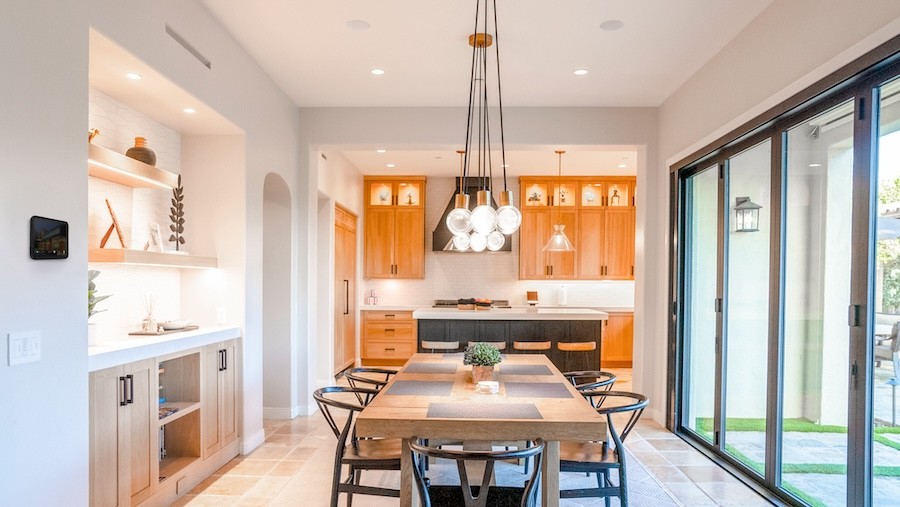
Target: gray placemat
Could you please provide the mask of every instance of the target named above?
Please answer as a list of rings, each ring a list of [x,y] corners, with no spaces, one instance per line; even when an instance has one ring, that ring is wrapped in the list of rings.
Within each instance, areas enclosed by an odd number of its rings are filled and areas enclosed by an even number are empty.
[[[499,368],[500,375],[552,375],[552,373],[546,365],[512,365],[514,364],[505,365],[501,364]]]
[[[485,419],[543,419],[536,406],[530,403],[497,404],[477,403],[430,403],[427,414],[427,418],[444,418],[457,419],[462,418]]]
[[[451,374],[456,373],[458,365],[453,363],[413,363],[406,367],[404,372],[409,373],[422,373],[445,374]]]
[[[423,381],[397,380],[388,388],[385,394],[390,395],[434,396],[450,396],[453,385],[453,381]]]
[[[505,389],[507,397],[523,397],[546,398],[570,398],[573,396],[565,385],[558,383],[520,382],[504,382],[503,385]]]

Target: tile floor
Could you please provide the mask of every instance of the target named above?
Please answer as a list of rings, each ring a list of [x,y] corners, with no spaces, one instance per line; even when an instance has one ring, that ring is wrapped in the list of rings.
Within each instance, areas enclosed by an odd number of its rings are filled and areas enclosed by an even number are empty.
[[[176,506],[327,506],[329,502],[334,445],[334,437],[319,413],[289,421],[279,420],[265,420],[266,442],[250,454],[236,458],[200,484],[178,502]],[[648,419],[640,422],[626,443],[633,454],[682,505],[689,506],[723,505],[734,506],[763,506],[769,503],[660,425]],[[354,496],[354,506],[396,506],[397,499]],[[615,386],[623,391],[630,388],[631,370],[616,370],[619,379]],[[563,501],[563,505],[602,505],[602,500],[591,503]]]

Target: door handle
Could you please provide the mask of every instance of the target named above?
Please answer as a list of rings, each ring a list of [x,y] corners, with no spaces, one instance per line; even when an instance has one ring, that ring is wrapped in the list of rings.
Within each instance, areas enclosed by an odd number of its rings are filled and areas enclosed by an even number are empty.
[[[125,381],[127,385],[128,391],[128,395],[126,403],[131,405],[134,401],[134,376],[130,374],[125,376]]]
[[[222,350],[223,362],[223,371],[227,371],[228,369],[228,352],[227,348]]]
[[[346,280],[343,280],[344,284],[345,292],[345,308],[343,314],[347,316],[350,312],[349,311],[349,280],[344,279]]]
[[[120,406],[127,406],[127,390],[124,376],[120,376],[118,380],[120,385],[120,398],[119,402]]]

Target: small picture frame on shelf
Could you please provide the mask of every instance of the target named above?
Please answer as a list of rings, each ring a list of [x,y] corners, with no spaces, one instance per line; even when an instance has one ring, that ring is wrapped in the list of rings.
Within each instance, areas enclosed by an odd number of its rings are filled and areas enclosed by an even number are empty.
[[[144,250],[154,252],[164,252],[164,245],[161,238],[160,228],[158,223],[148,223],[148,240],[144,247]]]

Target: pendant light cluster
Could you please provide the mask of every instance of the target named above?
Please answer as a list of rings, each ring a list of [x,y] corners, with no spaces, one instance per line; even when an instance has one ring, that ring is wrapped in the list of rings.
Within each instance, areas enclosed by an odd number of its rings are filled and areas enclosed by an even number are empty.
[[[448,214],[445,224],[453,237],[444,249],[450,251],[496,251],[502,248],[507,240],[506,236],[517,231],[521,224],[522,216],[520,210],[514,206],[513,193],[507,189],[506,167],[499,54],[497,31],[496,0],[482,2],[477,0],[475,28],[468,41],[472,49],[472,55],[465,150],[459,150],[461,161],[461,180],[460,191],[455,197],[454,209]],[[503,190],[499,195],[499,207],[495,208],[491,197],[493,169],[491,153],[491,125],[489,111],[489,101],[488,68],[488,49],[492,46],[496,48],[496,87],[500,142],[501,164],[503,176]],[[477,191],[475,209],[469,210],[470,196],[465,193],[466,186],[465,181],[469,176],[477,176],[484,185]],[[493,26],[493,35],[488,29]]]
[[[558,252],[571,252],[576,249],[564,232],[565,225],[561,223],[561,214],[558,214],[558,223],[553,225],[553,232],[547,244],[544,246],[543,251]],[[566,152],[563,150],[556,150],[559,159],[558,170],[558,177],[559,181],[557,187],[557,194],[556,203],[561,202],[560,196],[562,183],[561,170],[561,163],[562,155]]]

